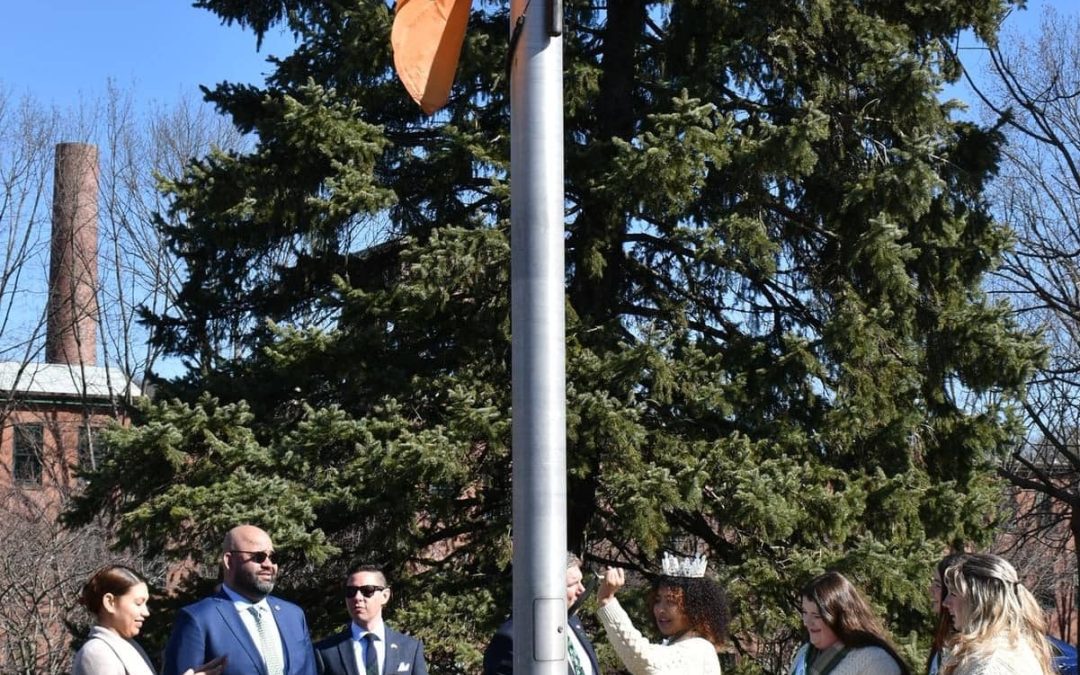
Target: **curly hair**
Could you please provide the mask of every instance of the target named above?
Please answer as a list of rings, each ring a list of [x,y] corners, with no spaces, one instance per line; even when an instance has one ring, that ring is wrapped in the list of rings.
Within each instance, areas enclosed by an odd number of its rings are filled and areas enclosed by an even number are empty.
[[[726,594],[719,584],[710,579],[661,576],[654,581],[647,600],[650,607],[654,604],[661,593],[670,593],[681,611],[685,615],[692,630],[696,632],[718,648],[724,644],[728,637],[729,609]]]
[[[1046,624],[1043,612],[1037,601],[1020,581],[1015,569],[1006,559],[990,554],[971,554],[948,568],[944,576],[945,585],[950,595],[955,596],[957,627],[954,650],[943,671],[947,675],[953,672],[967,657],[988,654],[996,649],[1002,636],[1010,643],[1026,642],[1038,661],[1042,672],[1046,675],[1054,674],[1049,643],[1045,638]]]
[[[899,667],[903,675],[910,675],[911,671],[894,646],[884,625],[872,610],[867,600],[849,580],[838,572],[831,571],[814,578],[801,589],[801,597],[814,603],[820,613],[822,619],[844,645],[855,648],[875,646],[887,651]]]

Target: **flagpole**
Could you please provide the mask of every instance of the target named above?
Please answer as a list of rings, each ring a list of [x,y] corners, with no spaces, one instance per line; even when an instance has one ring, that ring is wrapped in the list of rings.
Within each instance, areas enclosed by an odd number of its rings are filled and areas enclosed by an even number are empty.
[[[514,672],[518,675],[566,675],[567,608],[565,595],[566,547],[565,374],[563,126],[561,0],[511,0],[511,35],[523,14],[525,19],[511,58],[511,284],[512,332],[513,584]]]

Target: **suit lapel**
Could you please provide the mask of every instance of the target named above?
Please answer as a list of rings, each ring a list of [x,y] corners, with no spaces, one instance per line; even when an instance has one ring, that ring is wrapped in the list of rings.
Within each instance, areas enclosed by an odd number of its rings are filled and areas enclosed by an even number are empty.
[[[400,649],[401,635],[384,623],[385,651],[385,656],[383,664],[382,675],[394,675],[400,658]]]
[[[272,611],[282,647],[283,662],[283,672],[287,674],[290,672],[290,654],[289,650],[290,640],[287,639],[287,633],[282,621],[282,608],[278,599],[272,596],[267,596],[266,600]]]
[[[343,638],[338,642],[337,647],[338,657],[342,662],[347,675],[360,675],[356,649],[350,628],[346,628],[343,634]]]
[[[384,660],[383,675],[396,675],[397,669],[401,662],[406,659],[404,652],[405,648],[405,636],[384,624],[384,632],[386,640],[386,657]]]
[[[219,592],[216,608],[225,624],[233,634],[234,638],[243,648],[245,652],[255,665],[257,672],[261,675],[267,675],[265,664],[259,651],[232,601],[224,592]]]
[[[571,615],[568,619],[568,625],[575,634],[579,642],[586,652],[592,667],[592,672],[596,675],[600,674],[600,670],[597,658],[593,647],[585,633],[584,628],[579,619],[575,616]]]

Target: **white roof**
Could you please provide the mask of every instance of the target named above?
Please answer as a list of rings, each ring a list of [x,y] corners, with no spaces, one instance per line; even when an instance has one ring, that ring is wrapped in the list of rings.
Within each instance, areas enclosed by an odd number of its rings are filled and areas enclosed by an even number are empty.
[[[142,395],[139,387],[117,368],[71,364],[27,363],[19,362],[0,362],[0,391],[53,396],[102,398],[123,397],[128,393],[133,397]]]

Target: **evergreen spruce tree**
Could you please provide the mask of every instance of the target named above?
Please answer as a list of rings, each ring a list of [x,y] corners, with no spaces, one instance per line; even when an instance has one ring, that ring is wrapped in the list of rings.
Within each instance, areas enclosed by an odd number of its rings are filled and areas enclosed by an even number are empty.
[[[850,573],[903,633],[922,622],[929,563],[948,543],[979,542],[995,520],[996,488],[987,466],[1016,439],[1010,404],[1042,351],[979,286],[1009,240],[985,209],[982,186],[995,169],[1000,139],[994,132],[954,120],[936,95],[956,71],[941,43],[966,28],[991,41],[1004,0],[905,0],[615,1],[604,4],[567,0],[565,44],[569,545],[594,557],[649,571],[660,549],[704,546],[739,610],[735,646],[752,652],[740,672],[780,672],[798,634],[795,589],[811,575],[831,567]],[[484,644],[509,607],[510,506],[508,6],[502,1],[475,2],[452,100],[436,117],[424,118],[392,75],[389,44],[392,10],[384,0],[202,0],[196,3],[260,36],[284,26],[300,43],[261,86],[219,84],[206,97],[258,141],[251,154],[218,153],[192,161],[186,175],[164,184],[184,225],[168,231],[189,272],[174,314],[148,317],[162,345],[191,366],[187,376],[166,386],[170,399],[144,408],[136,425],[110,434],[111,455],[69,517],[76,523],[103,511],[118,519],[121,542],[171,556],[212,560],[221,530],[244,519],[264,524],[293,558],[283,569],[284,591],[306,606],[314,633],[327,634],[345,615],[335,591],[346,564],[357,557],[385,562],[397,578],[397,621],[425,640],[435,673],[475,673]]]

